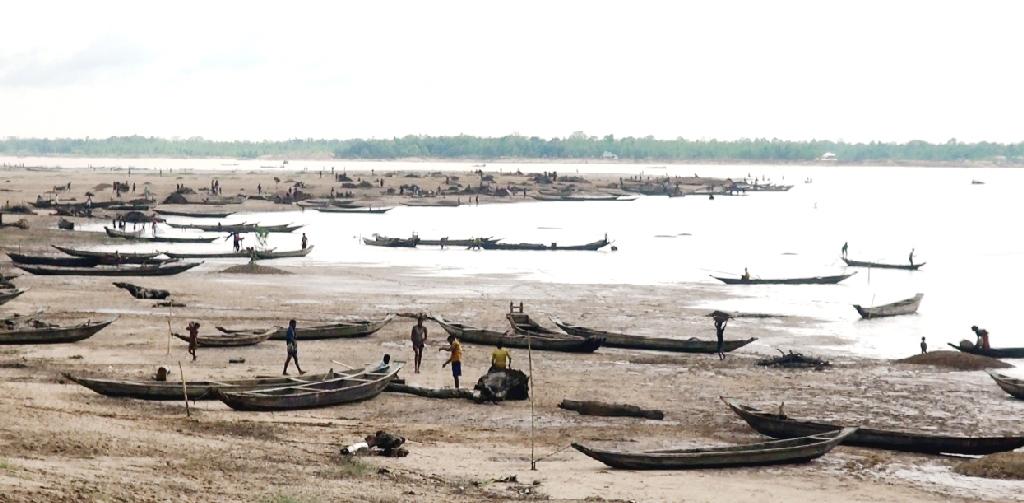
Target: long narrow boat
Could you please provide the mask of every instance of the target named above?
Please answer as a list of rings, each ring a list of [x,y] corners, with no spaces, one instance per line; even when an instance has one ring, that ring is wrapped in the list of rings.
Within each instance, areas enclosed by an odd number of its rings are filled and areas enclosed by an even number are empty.
[[[864,307],[855,304],[853,306],[860,316],[865,319],[896,316],[916,313],[923,298],[923,294],[918,294],[911,298],[902,300],[896,302],[873,307]]]
[[[898,451],[932,454],[949,453],[958,454],[981,455],[1012,450],[1024,446],[1024,436],[994,437],[960,437],[862,428],[842,442],[848,445]],[[784,415],[763,412],[751,407],[735,404],[723,398],[724,402],[741,418],[759,433],[776,438],[791,438],[817,434],[834,430],[841,426],[831,423],[796,420]]]
[[[102,262],[97,258],[76,257],[64,256],[40,255],[29,255],[8,251],[6,253],[14,263],[18,264],[39,265],[46,265],[68,267],[90,267],[98,265]]]
[[[168,223],[171,228],[200,230],[206,232],[241,233],[289,233],[302,227],[302,225],[293,225],[289,224],[271,225],[265,226],[257,224],[218,224],[214,225],[200,224],[186,224]]]
[[[160,255],[160,252],[121,252],[117,251],[113,252],[81,250],[55,245],[53,247],[66,254],[77,257],[98,258],[103,261],[114,262],[130,259],[138,259],[143,260],[152,259]]]
[[[1012,377],[993,371],[987,372],[990,376],[1002,390],[1014,397],[1020,399],[1024,399],[1024,380]]]
[[[440,200],[417,200],[412,200],[400,203],[403,205],[413,207],[458,207],[461,203],[457,200],[444,199]]]
[[[318,382],[252,391],[241,391],[237,392],[218,389],[215,392],[218,398],[234,410],[259,411],[293,410],[317,408],[356,402],[373,398],[380,394],[397,375],[403,366],[402,362],[394,362],[389,366],[381,370],[370,366],[365,370]]]
[[[255,345],[268,339],[275,332],[275,328],[270,330],[247,332],[236,332],[231,334],[213,335],[197,335],[197,344],[201,347],[235,347]],[[172,334],[177,338],[185,341],[189,341],[189,336],[176,333]]]
[[[173,216],[179,216],[197,218],[224,218],[233,214],[236,212],[197,212],[181,211],[161,209],[154,209],[155,212],[162,215]]]
[[[534,243],[520,243],[484,242],[480,243],[481,247],[486,250],[529,250],[538,251],[542,250],[557,251],[596,251],[611,243],[606,237],[597,241],[580,245],[574,245],[564,246],[553,243],[549,245]]]
[[[85,323],[63,327],[52,325],[16,327],[12,329],[0,329],[0,344],[48,344],[76,342],[91,337],[114,322],[116,318],[105,321],[97,322],[89,321]]]
[[[80,376],[64,373],[64,377],[102,395],[114,397],[122,397],[146,400],[165,401],[169,400],[182,401],[185,397],[181,381],[154,381],[99,378]],[[213,389],[221,389],[235,391],[247,391],[321,381],[337,376],[330,372],[325,374],[308,374],[297,377],[261,377],[246,379],[207,381],[185,381],[185,386],[189,400],[217,400]]]
[[[726,278],[711,275],[712,277],[728,285],[799,285],[822,284],[836,284],[852,276],[857,273],[829,276],[823,276],[800,278],[778,279],[756,279]]]
[[[130,239],[136,239],[141,237],[143,229],[136,230],[132,231],[125,231],[108,227],[104,227],[105,232],[108,236],[113,238]]]
[[[290,251],[260,250],[254,251],[245,250],[237,252],[191,253],[165,252],[166,255],[173,258],[191,258],[195,259],[200,258],[254,258],[257,260],[262,260],[279,258],[302,257],[306,256],[313,250],[313,244],[304,249]]]
[[[918,264],[891,264],[850,260],[846,258],[841,258],[848,266],[853,267],[882,268],[887,269],[897,269],[915,271],[926,264],[925,262]]]
[[[153,276],[174,275],[188,270],[201,264],[201,262],[186,262],[182,263],[174,262],[168,264],[152,266],[142,265],[131,265],[84,267],[65,267],[47,266],[17,265],[20,269],[35,275],[79,275],[102,276]]]
[[[410,238],[397,238],[374,235],[373,239],[363,237],[362,240],[366,245],[382,247],[390,247],[413,248],[417,246],[419,239],[414,236]]]
[[[244,251],[233,252],[198,252],[194,253],[184,252],[164,252],[164,254],[172,258],[179,259],[205,259],[228,258],[250,258],[254,255],[252,251],[242,250]]]
[[[476,344],[493,346],[500,343],[504,347],[552,351],[558,351],[576,353],[592,353],[600,347],[602,339],[598,338],[587,338],[563,335],[559,336],[544,336],[540,335],[528,336],[520,335],[511,331],[503,332],[478,328],[455,322],[448,321],[437,315],[430,315],[431,319],[436,322],[450,335],[454,335],[461,341]]]
[[[291,258],[304,257],[310,254],[314,247],[314,245],[310,245],[304,248],[298,250],[284,251],[276,251],[272,250],[256,251],[256,259],[261,260],[281,258]]]
[[[824,455],[854,434],[858,428],[843,428],[828,432],[790,439],[723,447],[713,447],[640,451],[630,451],[608,450],[588,447],[575,442],[570,445],[584,454],[613,468],[636,470],[672,470],[756,466],[801,463],[808,462]]]
[[[0,290],[0,306],[16,298],[21,295],[27,291],[27,289],[21,289],[16,288],[12,289],[6,289]]]
[[[369,336],[378,331],[394,319],[395,314],[389,314],[380,320],[362,320],[335,322],[327,324],[307,325],[300,323],[296,330],[296,339],[301,340],[331,339],[340,338],[356,338]],[[288,329],[278,327],[269,338],[275,340],[284,340]],[[242,332],[252,332],[252,329],[230,329],[218,326],[218,330],[224,333],[230,334]]]
[[[488,237],[486,238],[450,239],[446,238],[436,239],[419,239],[418,245],[429,246],[440,246],[463,247],[481,246],[482,247],[487,243],[497,243],[500,239]]]
[[[717,353],[717,340],[686,339],[676,339],[629,335],[588,328],[565,322],[553,316],[551,321],[562,330],[571,335],[586,337],[604,337],[603,346],[632,349],[666,351],[689,353]],[[758,339],[756,338],[749,338],[740,340],[725,340],[723,344],[723,351],[729,353]]]
[[[1020,358],[1024,358],[1024,347],[998,348],[993,348],[985,349],[977,346],[967,347],[962,347],[948,342],[948,345],[961,352],[997,358],[1007,358],[1011,359]]]
[[[327,213],[340,213],[363,214],[382,214],[393,209],[393,207],[371,208],[373,207],[347,207],[333,206],[331,207],[324,207],[316,208],[317,211]]]
[[[635,197],[624,196],[611,194],[607,195],[573,195],[561,194],[541,193],[530,196],[534,199],[540,201],[549,201],[596,202],[632,201],[636,199]]]

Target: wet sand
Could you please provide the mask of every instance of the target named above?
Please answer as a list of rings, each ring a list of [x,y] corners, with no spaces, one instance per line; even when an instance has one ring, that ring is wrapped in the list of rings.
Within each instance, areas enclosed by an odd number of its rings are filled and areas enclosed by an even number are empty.
[[[168,322],[179,333],[190,319],[203,323],[202,333],[212,333],[215,326],[255,327],[284,324],[291,317],[307,323],[350,315],[376,319],[388,312],[428,311],[471,324],[504,329],[508,301],[520,302],[544,325],[548,313],[589,325],[647,335],[714,337],[705,309],[687,307],[728,300],[700,284],[659,287],[538,283],[509,276],[450,278],[429,276],[429,263],[423,269],[277,265],[290,275],[238,275],[219,272],[239,261],[211,261],[180,276],[129,279],[136,284],[169,290],[187,309],[156,308],[112,286],[113,278],[22,275],[14,283],[31,291],[0,308],[3,313],[28,313],[45,306],[50,321],[120,316],[112,326],[84,342],[49,346],[0,346],[0,446],[0,501],[466,501],[523,499],[641,501],[999,501],[1020,498],[1021,483],[982,480],[953,474],[956,459],[843,447],[807,465],[683,472],[636,472],[612,470],[567,447],[570,440],[656,447],[760,441],[760,437],[718,401],[720,395],[769,408],[784,400],[789,415],[958,434],[1019,434],[1019,405],[1001,392],[983,372],[952,372],[935,368],[832,355],[834,367],[826,371],[762,369],[753,363],[777,347],[799,349],[794,331],[814,330],[817,320],[792,317],[737,319],[729,325],[728,338],[760,338],[721,362],[713,355],[684,355],[613,349],[586,355],[534,352],[537,471],[530,471],[530,404],[524,401],[487,405],[386,393],[370,401],[332,408],[274,413],[235,412],[218,402],[196,402],[186,419],[184,405],[106,398],[59,377],[64,372],[145,378],[163,364],[176,379],[179,361],[188,380],[278,374],[286,354],[282,340],[236,349],[199,349],[198,361],[189,361],[185,342],[168,338]],[[401,375],[413,385],[451,386],[449,370],[441,368],[443,331],[432,323],[422,374],[412,374],[408,319],[399,319],[365,339],[299,342],[299,357],[306,371],[321,372],[341,361],[354,366],[378,360],[383,352],[411,364]],[[2,171],[11,201],[32,200],[41,188],[72,180],[73,189],[126,178],[121,173]],[[31,230],[0,229],[0,246],[42,250],[51,243],[98,244],[110,241],[98,234],[51,230],[55,216],[29,216]],[[380,428],[408,438],[408,458],[342,460],[338,448]],[[666,411],[665,421],[583,416],[556,408],[564,398],[625,402]],[[465,344],[464,385],[471,386],[488,367],[490,348]],[[146,174],[160,199],[177,179]],[[513,367],[526,369],[526,351],[513,350]],[[176,183],[208,184],[209,175],[195,174]],[[269,202],[246,202],[241,210],[273,208]],[[226,194],[235,193],[234,182],[219,174]],[[238,185],[263,183],[238,174]],[[513,474],[519,482],[496,482]],[[227,363],[240,355],[246,364]]]

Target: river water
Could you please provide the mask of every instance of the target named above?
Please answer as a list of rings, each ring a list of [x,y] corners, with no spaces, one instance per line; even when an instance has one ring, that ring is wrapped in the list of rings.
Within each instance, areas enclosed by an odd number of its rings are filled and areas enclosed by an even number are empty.
[[[820,331],[849,341],[834,350],[884,358],[908,354],[925,335],[933,349],[972,336],[969,326],[977,324],[990,330],[993,346],[1024,346],[1024,335],[1016,330],[1017,262],[1024,253],[1024,239],[1012,223],[1024,206],[1016,191],[1024,181],[1024,170],[991,168],[962,168],[726,165],[520,164],[488,164],[486,171],[610,173],[733,177],[764,176],[775,182],[796,185],[789,193],[753,193],[742,197],[643,197],[631,202],[534,202],[441,208],[399,207],[383,215],[325,214],[310,210],[233,215],[225,222],[300,223],[316,248],[308,258],[280,260],[281,265],[335,264],[418,267],[425,274],[456,276],[504,274],[532,280],[567,283],[659,285],[697,283],[739,296],[720,308],[810,316],[821,319]],[[359,239],[376,233],[403,238],[415,233],[424,238],[495,236],[507,242],[536,242],[569,245],[594,241],[607,234],[617,248],[591,252],[478,251],[459,249],[392,249],[364,246]],[[756,278],[837,274],[847,270],[839,258],[844,241],[852,259],[905,263],[912,248],[917,262],[928,262],[919,272],[855,269],[859,274],[836,286],[725,286],[708,275],[739,275],[746,266]],[[70,167],[115,166],[146,169],[260,172],[282,169],[279,162],[211,160],[0,159],[0,162]],[[291,161],[288,170],[466,171],[477,169],[472,163]],[[874,305],[911,297],[918,292],[926,295],[917,315],[861,321],[851,304]],[[269,236],[269,245],[284,251],[299,247],[299,233]],[[190,250],[229,249],[227,241],[211,245],[162,245],[160,249]]]

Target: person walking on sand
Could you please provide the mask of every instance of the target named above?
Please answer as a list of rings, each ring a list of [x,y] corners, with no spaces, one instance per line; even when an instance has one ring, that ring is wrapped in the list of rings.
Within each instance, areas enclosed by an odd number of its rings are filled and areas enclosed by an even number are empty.
[[[496,344],[496,349],[492,352],[491,359],[491,369],[493,370],[497,369],[504,370],[508,368],[511,364],[511,356],[509,351],[503,348],[500,342]]]
[[[292,319],[289,322],[286,334],[287,354],[287,358],[284,367],[283,375],[288,375],[288,368],[291,361],[294,360],[296,369],[297,369],[300,375],[306,373],[300,367],[297,355],[296,328],[297,324],[296,320]]]
[[[717,343],[717,347],[716,351],[721,361],[724,360],[726,356],[724,352],[724,334],[728,321],[729,316],[728,314],[716,311],[713,315],[714,323],[716,331]]]
[[[427,338],[427,329],[423,324],[424,317],[421,315],[417,317],[417,324],[412,328],[410,336],[414,352],[414,373],[419,373],[422,360],[423,352]]]
[[[926,354],[927,352],[927,347],[926,338],[923,336],[921,339],[920,346],[921,350],[921,354]]]
[[[459,381],[461,374],[461,368],[462,350],[461,345],[457,338],[453,335],[449,335],[447,339],[449,346],[444,348],[440,348],[439,351],[449,351],[450,355],[446,362],[442,364],[442,369],[450,363],[454,381],[455,389],[459,389]]]
[[[196,352],[198,344],[197,338],[200,325],[199,323],[194,321],[190,321],[187,326],[187,330],[189,335],[188,343],[189,343],[188,351],[192,356],[192,360],[195,361],[197,357]]]
[[[302,233],[301,240],[301,249],[306,249],[307,247],[308,242],[307,237],[305,233]]]
[[[841,250],[842,256],[844,258],[848,258],[848,242],[844,242],[844,243]]]

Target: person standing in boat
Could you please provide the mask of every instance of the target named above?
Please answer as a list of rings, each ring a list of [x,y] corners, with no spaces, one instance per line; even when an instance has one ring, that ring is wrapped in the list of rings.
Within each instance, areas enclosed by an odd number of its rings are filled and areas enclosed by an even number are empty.
[[[419,373],[422,360],[423,352],[427,338],[427,329],[423,324],[424,317],[421,315],[417,317],[417,323],[412,329],[410,336],[414,352],[414,373]]]
[[[843,244],[841,251],[843,259],[844,258],[848,258],[848,242],[844,242],[844,246]]]
[[[729,316],[728,314],[716,311],[713,316],[716,332],[717,344],[717,348],[716,350],[719,356],[720,360],[724,360],[726,356],[724,350],[724,334],[728,321]]]
[[[461,345],[457,338],[453,335],[449,335],[447,339],[449,346],[444,348],[440,348],[439,351],[449,351],[450,355],[446,362],[442,364],[442,369],[450,363],[454,381],[455,389],[459,389],[459,381],[461,374],[461,368],[462,350]]]
[[[187,330],[189,335],[189,341],[188,339],[189,346],[188,351],[192,356],[194,362],[197,358],[196,352],[198,344],[198,332],[200,327],[199,323],[194,321],[190,321],[187,326]]]
[[[305,373],[301,368],[297,356],[297,351],[296,330],[297,324],[296,320],[292,319],[289,322],[286,334],[287,356],[284,368],[283,375],[288,375],[288,368],[291,361],[294,360],[296,369],[298,370],[300,375]]]
[[[912,249],[908,257],[911,268],[912,267],[914,266],[914,259],[915,249]]]
[[[985,329],[981,329],[977,326],[972,326],[971,329],[976,335],[976,347],[987,350],[990,349],[989,336],[989,332]]]

